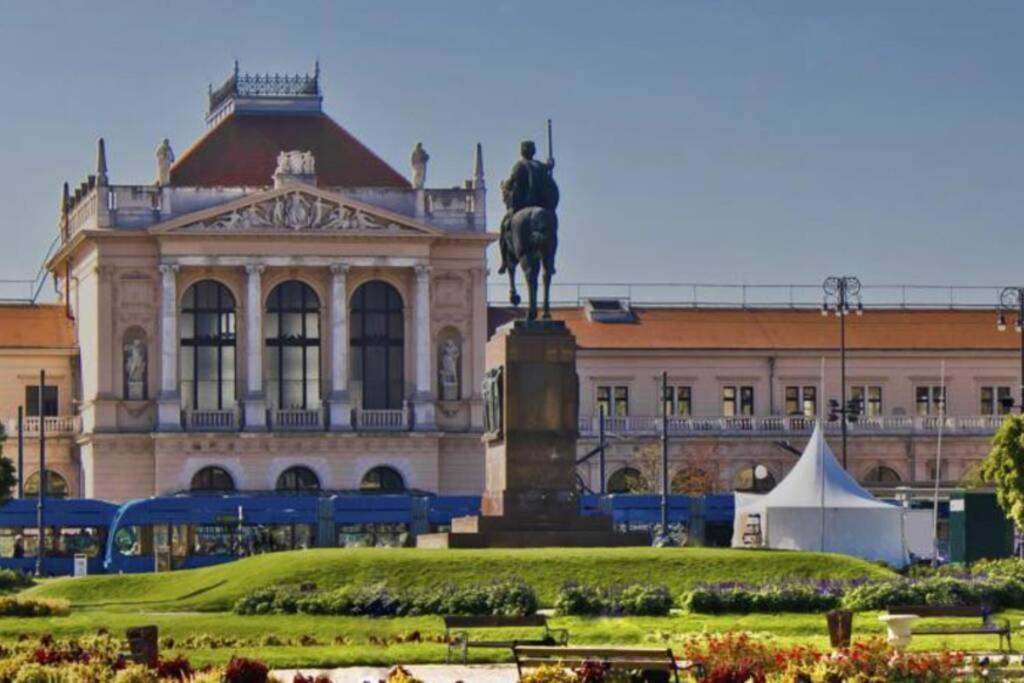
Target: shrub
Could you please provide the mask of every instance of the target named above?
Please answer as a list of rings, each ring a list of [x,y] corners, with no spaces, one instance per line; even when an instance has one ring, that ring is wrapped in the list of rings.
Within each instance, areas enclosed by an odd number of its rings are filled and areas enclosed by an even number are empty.
[[[39,664],[27,664],[21,668],[14,679],[13,683],[61,683],[62,676],[58,671]]]
[[[561,666],[553,665],[544,665],[525,674],[521,679],[521,683],[577,683],[577,678],[575,674],[570,672]]]
[[[673,599],[667,587],[659,585],[652,586],[639,584],[601,588],[571,582],[565,584],[560,588],[555,604],[557,610],[560,614],[571,615],[592,616],[596,615],[661,616],[668,615],[673,605]]]
[[[194,671],[189,662],[185,657],[179,655],[173,659],[165,660],[161,659],[158,663],[156,670],[157,675],[162,679],[171,679],[179,681],[189,681],[193,675]]]
[[[28,576],[22,572],[6,569],[0,569],[0,593],[15,592],[34,585],[34,581]]]
[[[159,679],[155,671],[149,669],[143,665],[133,664],[120,671],[118,671],[114,678],[114,683],[159,683]]]
[[[711,614],[765,612],[822,612],[839,606],[842,589],[832,585],[785,584],[746,587],[733,585],[715,586],[699,586],[684,593],[681,599],[681,606],[689,612]]]
[[[388,672],[387,683],[423,683],[420,679],[416,678],[410,674],[407,670],[400,666],[395,666]]]
[[[843,607],[854,610],[880,610],[896,605],[974,605],[981,604],[997,607],[1011,608],[1024,606],[1024,584],[1019,580],[1002,575],[992,575],[967,578],[956,578],[944,576],[936,576],[916,581],[903,579],[891,581],[865,583],[848,591],[843,599]]]
[[[0,616],[9,617],[42,617],[67,616],[70,612],[70,604],[64,600],[30,598],[0,597]]]
[[[232,657],[229,661],[224,673],[224,681],[227,683],[267,683],[268,679],[268,667],[261,662],[243,657]]]

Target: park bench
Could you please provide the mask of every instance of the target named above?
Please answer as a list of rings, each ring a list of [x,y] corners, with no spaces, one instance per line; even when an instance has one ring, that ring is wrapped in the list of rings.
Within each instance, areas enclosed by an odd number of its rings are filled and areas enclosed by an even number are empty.
[[[672,680],[679,683],[679,672],[688,668],[679,664],[670,649],[645,649],[606,647],[585,647],[517,645],[513,649],[520,679],[526,670],[546,665],[559,665],[569,668],[580,667],[587,663],[603,665],[612,670],[644,673],[644,680],[657,680],[650,675],[658,672],[663,675],[665,681]]]
[[[488,616],[444,616],[445,639],[448,644],[447,661],[451,661],[452,653],[460,650],[464,661],[468,661],[468,648],[513,648],[518,645],[564,645],[568,643],[569,635],[567,629],[549,629],[546,615],[510,616],[486,615]],[[543,632],[539,637],[530,639],[489,639],[471,640],[469,631],[476,629],[513,629],[542,628]]]
[[[912,629],[912,635],[981,635],[990,634],[999,636],[999,645],[1002,650],[1004,637],[1007,649],[1012,651],[1011,628],[1008,619],[1001,619],[997,622],[991,618],[992,609],[982,605],[963,606],[916,605],[901,605],[887,608],[890,615],[915,615],[922,618],[980,618],[981,622],[974,626],[936,626]]]

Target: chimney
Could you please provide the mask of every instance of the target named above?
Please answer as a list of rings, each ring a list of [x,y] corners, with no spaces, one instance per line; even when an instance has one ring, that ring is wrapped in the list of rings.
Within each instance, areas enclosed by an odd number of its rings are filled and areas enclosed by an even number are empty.
[[[108,173],[105,149],[105,143],[103,138],[98,139],[97,164],[97,170],[96,175],[97,181],[97,185],[102,187],[108,185]]]
[[[485,185],[483,165],[482,145],[481,143],[477,143],[475,151],[473,174],[473,189],[485,189]]]

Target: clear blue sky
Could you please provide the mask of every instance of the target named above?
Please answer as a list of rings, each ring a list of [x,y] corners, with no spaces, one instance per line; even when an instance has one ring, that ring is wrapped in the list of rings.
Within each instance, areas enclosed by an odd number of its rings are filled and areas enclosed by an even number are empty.
[[[515,158],[520,138],[542,138],[545,118],[554,118],[558,182],[562,188],[561,280],[663,280],[733,282],[816,282],[833,271],[855,273],[864,281],[977,284],[1022,283],[1024,172],[1024,2],[724,2],[527,2],[144,2],[126,2],[4,2],[0,8],[0,277],[30,277],[54,234],[61,181],[78,182],[94,168],[95,138],[105,136],[113,183],[149,183],[154,175],[153,149],[167,136],[179,153],[202,132],[207,83],[221,83],[237,57],[244,71],[303,71],[321,59],[326,111],[404,174],[411,146],[421,139],[430,153],[429,185],[454,186],[470,175],[473,144],[483,142],[493,225],[501,218],[497,182]]]

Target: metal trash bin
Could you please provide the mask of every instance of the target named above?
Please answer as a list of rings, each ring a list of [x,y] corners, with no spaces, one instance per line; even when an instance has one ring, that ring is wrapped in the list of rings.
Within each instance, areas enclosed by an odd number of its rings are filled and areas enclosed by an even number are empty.
[[[828,612],[826,616],[829,635],[830,639],[830,643],[833,648],[847,648],[851,645],[853,611],[837,609]]]

